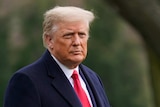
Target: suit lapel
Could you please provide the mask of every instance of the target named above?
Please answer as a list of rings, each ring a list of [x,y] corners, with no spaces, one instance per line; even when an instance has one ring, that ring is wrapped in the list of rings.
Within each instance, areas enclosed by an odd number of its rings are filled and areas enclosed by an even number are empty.
[[[77,98],[77,97],[71,85],[66,77],[62,76],[58,76],[54,78],[52,82],[53,87],[60,93],[62,97],[72,105],[72,107],[81,107],[81,103],[79,101]],[[78,106],[79,104],[80,106]]]
[[[47,51],[44,56],[46,61],[45,62],[46,67],[47,65],[47,69],[49,77],[53,78],[52,83],[51,83],[53,87],[54,88],[55,88],[60,95],[72,106],[70,107],[82,107],[80,102],[77,97],[76,92],[75,94],[74,90],[69,81],[61,69],[56,62],[52,57],[48,51]]]
[[[92,101],[93,105],[93,107],[103,107],[101,101],[102,103],[101,98],[98,91],[96,87],[97,87],[95,83],[97,82],[93,83],[95,82],[93,82],[95,78],[92,77],[92,74],[88,73],[90,72],[85,72],[87,71],[84,66],[80,65],[80,68],[81,72],[80,72],[82,77],[84,80],[86,84],[88,89],[91,96]]]
[[[81,68],[80,70],[80,74],[84,81],[86,85],[88,91],[90,95],[93,106],[93,107],[97,107],[94,95],[92,90],[92,86],[91,88],[90,86],[87,80],[88,80],[88,77],[85,75],[84,70],[83,72]]]

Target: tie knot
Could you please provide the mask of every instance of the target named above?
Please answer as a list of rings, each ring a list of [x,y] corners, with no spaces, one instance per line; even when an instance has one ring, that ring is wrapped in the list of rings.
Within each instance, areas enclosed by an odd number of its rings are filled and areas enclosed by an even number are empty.
[[[72,75],[72,78],[75,79],[79,78],[78,77],[78,73],[75,69]]]

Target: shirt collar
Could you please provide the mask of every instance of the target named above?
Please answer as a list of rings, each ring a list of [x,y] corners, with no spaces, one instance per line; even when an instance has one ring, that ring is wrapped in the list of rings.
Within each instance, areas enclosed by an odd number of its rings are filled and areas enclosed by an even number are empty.
[[[74,70],[76,70],[79,74],[79,66],[75,67],[77,68],[71,69],[70,69],[57,60],[54,55],[51,55],[53,58],[57,63],[60,67],[68,79],[70,79],[72,75]]]

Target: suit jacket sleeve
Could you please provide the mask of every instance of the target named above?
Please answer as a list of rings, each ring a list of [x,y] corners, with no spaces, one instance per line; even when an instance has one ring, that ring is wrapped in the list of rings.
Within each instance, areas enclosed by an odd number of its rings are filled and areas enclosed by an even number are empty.
[[[9,83],[8,87],[6,91],[4,106],[5,107],[40,107],[40,103],[39,96],[33,83],[31,79],[26,75],[22,73],[16,73],[11,79]]]

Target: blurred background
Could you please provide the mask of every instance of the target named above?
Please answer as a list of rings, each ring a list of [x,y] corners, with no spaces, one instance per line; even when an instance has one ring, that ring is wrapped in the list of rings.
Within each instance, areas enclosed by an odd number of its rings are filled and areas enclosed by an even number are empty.
[[[42,43],[42,29],[43,15],[45,11],[54,7],[58,5],[63,6],[67,6],[69,5],[81,7],[90,10],[94,12],[96,16],[96,19],[91,26],[90,34],[90,38],[88,48],[88,54],[87,58],[83,63],[88,66],[92,69],[99,74],[104,84],[110,103],[114,107],[160,107],[160,85],[159,87],[160,81],[160,64],[159,43],[160,41],[158,32],[160,31],[159,26],[160,19],[157,18],[159,14],[156,10],[154,15],[147,15],[151,13],[154,14],[154,9],[150,8],[149,7],[152,3],[148,1],[154,2],[153,8],[154,6],[158,11],[159,7],[156,4],[155,0],[141,0],[141,5],[144,1],[148,7],[148,8],[142,7],[138,1],[139,0],[133,0],[138,4],[135,4],[131,1],[124,0],[120,2],[120,0],[112,0],[112,2],[109,0],[48,0],[1,0],[0,3],[0,71],[0,105],[3,105],[3,99],[6,88],[9,80],[15,71],[39,58],[45,50]],[[152,11],[142,14],[144,10],[145,11],[152,10]],[[155,26],[151,23],[156,19]],[[153,16],[153,21],[148,17]]]

